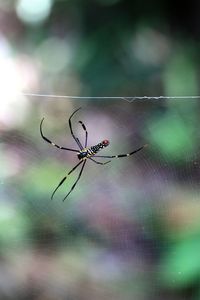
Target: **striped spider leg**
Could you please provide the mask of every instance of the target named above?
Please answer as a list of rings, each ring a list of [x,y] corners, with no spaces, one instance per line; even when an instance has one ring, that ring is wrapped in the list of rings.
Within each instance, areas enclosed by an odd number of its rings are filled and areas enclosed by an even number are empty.
[[[131,152],[126,154],[122,154],[109,156],[100,155],[96,155],[93,157],[106,158],[116,158],[127,157],[136,153],[137,152],[138,152],[144,148],[148,146],[148,144],[143,145],[142,147],[140,147],[137,149]]]

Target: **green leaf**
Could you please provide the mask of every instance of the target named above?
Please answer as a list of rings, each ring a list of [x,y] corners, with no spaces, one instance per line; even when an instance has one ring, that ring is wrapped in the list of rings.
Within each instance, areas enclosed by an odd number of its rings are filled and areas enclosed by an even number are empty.
[[[189,239],[175,245],[169,250],[167,252],[161,263],[159,275],[162,285],[169,288],[180,288],[185,287],[198,278],[200,274],[200,238],[195,239]]]
[[[155,145],[155,147],[159,149],[167,158],[169,160],[184,160],[189,159],[190,153],[193,154],[195,144],[193,132],[192,128],[177,114],[173,112],[169,112],[167,115],[157,121],[153,121],[150,125],[150,143]]]

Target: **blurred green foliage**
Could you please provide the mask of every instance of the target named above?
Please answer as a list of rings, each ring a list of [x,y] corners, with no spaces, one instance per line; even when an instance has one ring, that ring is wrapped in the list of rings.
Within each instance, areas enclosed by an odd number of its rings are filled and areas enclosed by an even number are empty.
[[[199,236],[194,237],[180,241],[176,243],[170,247],[166,249],[166,253],[162,262],[162,267],[159,273],[160,279],[162,283],[165,287],[169,287],[171,289],[179,289],[184,288],[189,286],[199,278],[200,274],[199,252],[200,250],[200,240]]]

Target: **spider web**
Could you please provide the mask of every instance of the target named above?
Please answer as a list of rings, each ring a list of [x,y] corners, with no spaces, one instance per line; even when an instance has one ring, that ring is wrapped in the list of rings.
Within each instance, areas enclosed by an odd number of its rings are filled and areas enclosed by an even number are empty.
[[[14,264],[19,269],[18,261],[23,262],[27,274],[37,282],[41,280],[43,285],[49,279],[52,290],[57,279],[62,286],[59,293],[61,300],[66,291],[62,284],[66,285],[67,293],[75,295],[82,283],[87,287],[83,299],[158,299],[163,292],[163,297],[173,297],[177,292],[173,287],[190,287],[191,278],[198,278],[198,269],[185,262],[186,254],[198,245],[198,240],[200,207],[198,199],[199,185],[198,117],[199,101],[192,98],[187,101],[162,99],[145,101],[109,100],[72,100],[60,99],[40,101],[36,99],[28,98],[31,109],[28,117],[17,127],[2,131],[0,148],[2,160],[1,177],[0,241],[3,253],[12,253]],[[56,193],[53,201],[50,199],[52,192],[60,181],[78,161],[75,153],[57,149],[42,140],[39,131],[40,120],[45,117],[43,130],[46,136],[56,144],[75,149],[79,149],[69,132],[68,119],[72,112],[79,107],[83,107],[72,120],[74,132],[84,145],[85,134],[78,121],[82,120],[88,129],[88,145],[92,146],[105,139],[110,139],[110,146],[102,151],[102,155],[115,155],[130,152],[148,142],[148,147],[128,158],[113,159],[111,163],[103,166],[87,161],[82,177],[66,202],[62,201],[78,176],[79,169],[72,173]],[[35,256],[36,270],[29,269],[30,261]],[[31,259],[28,253],[34,253]]]

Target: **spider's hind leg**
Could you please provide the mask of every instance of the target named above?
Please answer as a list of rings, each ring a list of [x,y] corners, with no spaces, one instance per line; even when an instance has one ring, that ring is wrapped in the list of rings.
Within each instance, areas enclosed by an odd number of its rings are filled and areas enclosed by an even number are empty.
[[[89,159],[92,161],[97,164],[104,165],[112,161],[110,160],[105,162],[101,162],[97,161],[90,157]]]
[[[144,148],[148,146],[148,144],[146,144],[141,147],[129,153],[125,154],[114,155],[110,156],[100,155],[95,155],[95,157],[108,158],[116,158],[127,157],[136,153],[137,152],[138,152]]]

